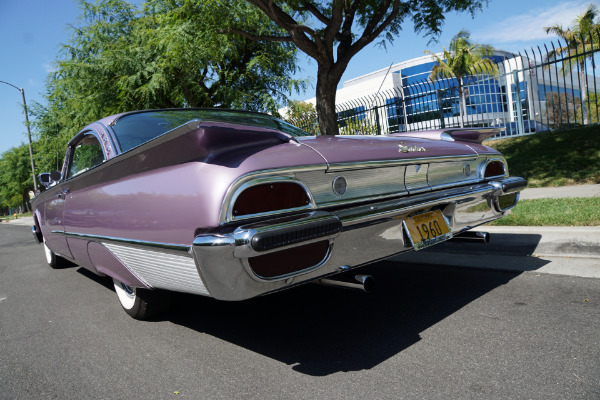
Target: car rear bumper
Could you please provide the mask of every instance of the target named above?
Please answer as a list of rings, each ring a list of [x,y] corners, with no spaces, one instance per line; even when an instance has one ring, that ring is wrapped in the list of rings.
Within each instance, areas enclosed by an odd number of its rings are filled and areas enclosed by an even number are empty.
[[[525,179],[515,177],[495,180],[490,182],[453,188],[334,210],[307,213],[302,215],[240,226],[233,233],[222,235],[198,235],[193,242],[192,251],[200,276],[210,296],[223,300],[241,300],[279,290],[386,258],[413,249],[403,227],[402,221],[413,214],[434,209],[441,211],[453,235],[504,216],[518,202],[518,194],[527,184]],[[323,252],[322,256],[316,255],[306,268],[290,272],[284,265],[300,262],[296,258],[305,258],[305,252],[315,252],[318,246]],[[270,270],[276,269],[281,265],[281,272],[265,276],[256,272],[253,261],[269,259]],[[502,202],[501,198],[510,200]]]

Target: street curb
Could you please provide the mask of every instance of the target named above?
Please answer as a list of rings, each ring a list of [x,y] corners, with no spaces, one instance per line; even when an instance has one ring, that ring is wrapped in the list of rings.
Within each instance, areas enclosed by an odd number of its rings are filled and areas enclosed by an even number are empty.
[[[13,225],[32,226],[33,224],[33,219],[32,215],[27,217],[20,217],[16,219],[10,220],[1,223],[5,224],[7,223]]]
[[[487,232],[492,236],[489,244],[478,249],[475,246],[476,253],[494,251],[506,255],[525,255],[571,257],[600,257],[600,227],[546,227],[500,226],[489,227],[485,226],[474,229],[476,231]],[[458,243],[450,243],[454,248]]]
[[[401,263],[425,264],[519,272],[532,271],[543,273],[594,278],[600,278],[600,227],[517,227],[513,226],[499,227],[483,227],[474,228],[475,231],[488,232],[490,236],[490,244],[448,241],[424,250],[416,252],[412,251],[392,257],[390,261]]]

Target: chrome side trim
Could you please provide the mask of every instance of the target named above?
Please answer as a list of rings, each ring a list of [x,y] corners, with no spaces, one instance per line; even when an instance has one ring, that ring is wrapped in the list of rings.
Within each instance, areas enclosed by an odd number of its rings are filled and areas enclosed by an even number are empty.
[[[317,205],[321,207],[331,205],[348,204],[369,199],[403,195],[408,194],[404,184],[405,166],[396,166],[374,169],[352,170],[335,173],[322,171],[302,172],[296,174],[296,178],[302,181],[308,186]],[[333,180],[337,177],[345,177],[347,184],[346,192],[342,195],[339,195],[334,192],[332,186]]]
[[[338,163],[329,165],[328,172],[358,169],[375,168],[399,166],[428,163],[452,161],[460,161],[472,159],[478,155],[476,154],[470,154],[472,155],[457,156],[423,157],[399,160],[388,160],[370,161],[355,163]]]
[[[414,165],[410,165],[406,167],[405,180],[405,186],[410,194],[431,190],[428,181],[428,176],[429,164],[418,164]]]
[[[166,243],[144,241],[131,239],[98,235],[74,233],[70,232],[56,231],[52,231],[52,234],[62,235],[70,237],[104,243],[105,242],[130,245],[128,247],[147,248],[156,248],[168,253],[175,254],[189,253],[192,246]]]
[[[163,289],[209,296],[210,295],[199,275],[194,259],[190,256],[179,256],[156,251],[145,250],[109,243],[102,243],[105,247],[115,255],[120,261],[146,284],[150,287],[158,289]]]
[[[424,157],[400,160],[387,160],[367,162],[332,164],[327,169],[322,165],[316,165],[266,170],[249,173],[239,178],[229,188],[224,198],[220,216],[220,224],[242,219],[231,215],[232,205],[243,187],[253,186],[253,181],[260,183],[272,180],[290,181],[303,184],[314,204],[306,210],[322,207],[347,205],[367,201],[374,201],[444,188],[481,182],[486,161],[500,160],[506,165],[504,158],[473,154],[462,156]],[[347,191],[341,196],[334,194],[331,184],[335,176],[344,176],[348,184]],[[281,215],[295,210],[283,210],[276,212],[253,216]],[[462,174],[467,163],[472,173],[468,178]],[[449,172],[450,164],[457,166],[457,171]],[[455,180],[450,182],[445,180]]]

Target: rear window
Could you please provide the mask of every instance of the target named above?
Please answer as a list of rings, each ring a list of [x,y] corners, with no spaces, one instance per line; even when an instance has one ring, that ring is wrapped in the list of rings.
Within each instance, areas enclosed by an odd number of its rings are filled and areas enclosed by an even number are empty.
[[[180,110],[165,110],[142,112],[126,115],[116,120],[112,126],[123,152],[129,150],[153,139],[186,123],[193,120],[224,122],[269,128],[279,130],[295,137],[300,136],[310,136],[310,134],[288,123],[265,114],[231,110],[213,109],[184,109]]]

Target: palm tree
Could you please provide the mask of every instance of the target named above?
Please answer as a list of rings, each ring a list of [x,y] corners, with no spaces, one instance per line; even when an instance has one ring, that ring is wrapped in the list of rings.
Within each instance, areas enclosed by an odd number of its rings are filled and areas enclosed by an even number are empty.
[[[566,46],[555,49],[546,54],[547,60],[555,60],[562,56],[567,59],[563,59],[563,70],[567,72],[571,71],[574,66],[579,66],[580,77],[583,88],[581,97],[583,121],[584,125],[588,124],[587,96],[588,86],[587,81],[586,62],[588,58],[593,60],[593,54],[599,47],[599,35],[600,23],[596,20],[600,13],[599,9],[594,4],[590,4],[584,13],[576,17],[571,24],[566,30],[559,24],[549,27],[544,27],[547,34],[552,33],[561,38],[566,42]]]
[[[496,75],[498,71],[497,65],[489,58],[493,52],[493,47],[489,45],[475,43],[470,40],[470,31],[463,29],[451,39],[448,50],[444,47],[442,58],[427,49],[425,53],[430,54],[437,63],[432,69],[429,78],[434,81],[441,77],[456,77],[458,84],[460,119],[460,128],[464,127],[464,117],[466,113],[465,90],[465,79],[470,75],[474,75],[484,72],[489,75]]]

